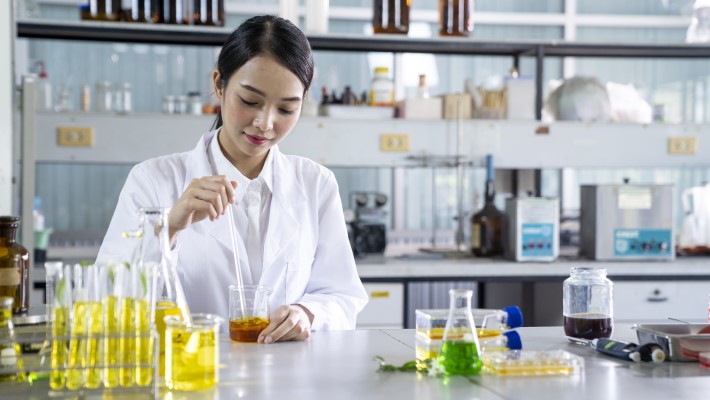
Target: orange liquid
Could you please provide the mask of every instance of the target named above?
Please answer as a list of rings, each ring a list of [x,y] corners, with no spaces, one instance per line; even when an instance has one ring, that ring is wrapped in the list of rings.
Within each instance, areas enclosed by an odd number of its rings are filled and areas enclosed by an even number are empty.
[[[249,317],[237,320],[231,320],[229,326],[230,336],[231,340],[243,342],[256,342],[260,332],[268,326],[269,321],[258,317]]]

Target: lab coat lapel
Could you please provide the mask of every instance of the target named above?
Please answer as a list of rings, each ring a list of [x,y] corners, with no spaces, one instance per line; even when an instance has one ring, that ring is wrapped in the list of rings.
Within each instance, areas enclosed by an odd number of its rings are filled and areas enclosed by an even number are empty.
[[[214,138],[216,131],[213,131],[206,134],[201,138],[196,147],[191,153],[188,158],[188,167],[186,173],[186,177],[183,188],[183,193],[193,178],[199,178],[214,174],[210,162],[207,152],[207,149]],[[204,234],[208,234],[214,238],[225,247],[229,254],[233,252],[229,223],[235,223],[229,220],[227,213],[214,221],[207,219],[201,221],[193,225],[193,228]],[[238,240],[237,243],[239,255],[239,261],[241,268],[244,284],[253,284],[253,280],[246,255],[246,250],[243,240]],[[229,265],[233,264],[233,258],[230,254]],[[233,213],[237,212],[236,208],[233,208]],[[239,232],[236,233],[239,238]]]
[[[303,215],[306,204],[306,196],[295,174],[294,168],[286,157],[275,146],[270,150],[274,151],[274,170],[273,177],[274,183],[268,228],[265,239],[264,248],[263,270],[262,278],[270,268],[285,268],[285,261],[276,266],[272,265],[279,257],[299,235],[301,223],[297,215]],[[276,271],[269,271],[272,276]]]

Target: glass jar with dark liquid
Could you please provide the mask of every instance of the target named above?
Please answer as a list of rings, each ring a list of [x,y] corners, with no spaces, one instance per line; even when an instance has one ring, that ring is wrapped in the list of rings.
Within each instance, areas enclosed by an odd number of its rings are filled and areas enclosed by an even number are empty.
[[[439,20],[440,36],[469,36],[473,29],[473,21],[472,17],[473,11],[473,0],[439,0]]]
[[[585,339],[606,338],[611,336],[613,328],[613,284],[606,276],[606,268],[582,267],[572,267],[570,273],[570,277],[563,282],[563,320],[565,335],[572,337]]]
[[[409,24],[410,0],[374,0],[373,21],[373,29],[374,33],[382,33],[407,34],[409,30]]]

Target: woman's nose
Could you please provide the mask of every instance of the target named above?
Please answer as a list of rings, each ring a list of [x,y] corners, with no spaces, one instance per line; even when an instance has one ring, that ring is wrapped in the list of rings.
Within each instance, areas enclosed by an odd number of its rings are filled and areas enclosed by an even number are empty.
[[[263,131],[268,131],[272,129],[273,125],[273,118],[271,117],[271,113],[267,112],[263,112],[254,118],[253,122],[253,126]]]

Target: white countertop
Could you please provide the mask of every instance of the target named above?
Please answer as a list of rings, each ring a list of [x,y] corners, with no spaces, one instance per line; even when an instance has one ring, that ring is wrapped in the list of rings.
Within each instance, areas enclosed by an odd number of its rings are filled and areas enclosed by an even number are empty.
[[[421,279],[470,278],[474,280],[513,280],[518,281],[561,280],[569,276],[570,267],[585,266],[605,267],[610,277],[618,279],[686,279],[690,280],[703,279],[710,279],[710,258],[700,257],[678,258],[672,261],[598,261],[583,259],[562,259],[549,263],[516,262],[499,259],[481,259],[405,258],[370,257],[356,260],[359,275],[363,280],[394,279]]]
[[[399,372],[387,373],[377,372],[377,362],[372,358],[378,354],[390,362],[400,364],[414,359],[414,330],[370,330],[315,332],[306,342],[290,342],[268,345],[230,342],[225,336],[221,342],[221,381],[215,389],[190,393],[172,393],[161,390],[160,397],[168,399],[328,399],[546,399],[698,399],[710,391],[710,370],[695,363],[666,362],[661,364],[642,363],[638,364],[607,357],[567,341],[561,327],[519,328],[524,349],[541,350],[563,349],[584,357],[585,369],[583,374],[567,377],[514,377],[504,378],[488,375],[469,377],[434,378],[420,374]],[[2,398],[41,398],[47,396],[47,381],[40,381],[32,387],[0,384]],[[616,325],[613,337],[618,340],[635,341],[635,335],[630,325]]]

